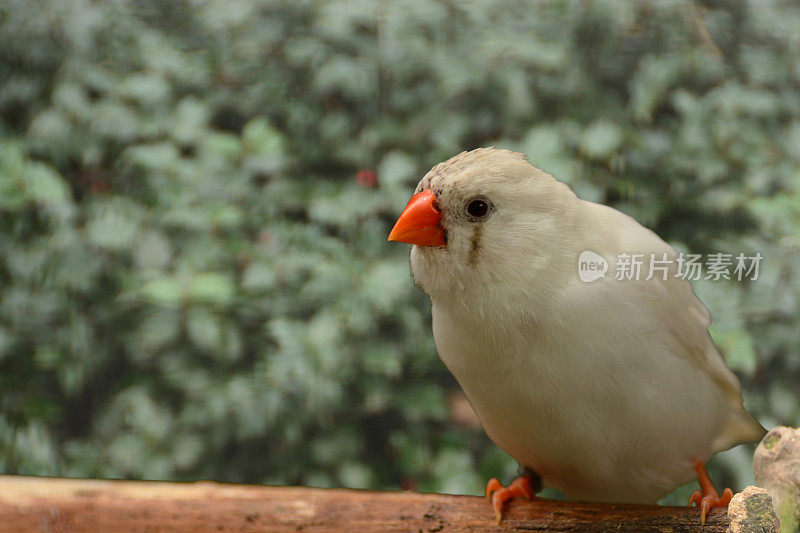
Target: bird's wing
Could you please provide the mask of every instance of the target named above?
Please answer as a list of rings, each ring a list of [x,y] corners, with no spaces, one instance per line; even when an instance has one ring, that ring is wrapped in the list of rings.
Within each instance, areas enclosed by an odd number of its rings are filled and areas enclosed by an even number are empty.
[[[728,420],[723,430],[712,445],[715,452],[722,451],[742,442],[754,441],[763,437],[765,430],[744,408],[741,387],[738,379],[726,365],[723,357],[711,338],[708,329],[711,323],[710,313],[694,292],[689,282],[683,279],[673,277],[665,280],[655,278],[637,283],[637,288],[650,303],[669,333],[669,337],[677,346],[670,352],[679,357],[686,357],[717,384],[724,392],[730,403]]]
[[[712,446],[716,452],[727,449],[739,443],[761,439],[766,431],[744,408],[739,380],[728,367],[708,331],[711,321],[710,313],[694,292],[689,282],[678,275],[677,252],[653,232],[645,228],[633,219],[613,209],[595,204],[589,204],[601,208],[593,215],[603,219],[597,227],[613,227],[620,231],[614,236],[606,235],[610,242],[614,240],[619,253],[643,253],[648,264],[651,252],[660,260],[665,253],[670,261],[666,277],[657,272],[649,281],[644,268],[639,279],[618,281],[628,285],[654,315],[666,333],[667,342],[674,343],[674,349],[669,351],[676,356],[687,358],[723,390],[730,402],[729,417],[725,427]]]

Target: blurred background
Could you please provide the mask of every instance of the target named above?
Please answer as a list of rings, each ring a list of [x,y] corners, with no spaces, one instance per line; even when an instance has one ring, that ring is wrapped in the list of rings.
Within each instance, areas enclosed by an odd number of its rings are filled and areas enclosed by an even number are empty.
[[[480,494],[491,475],[509,481],[517,465],[483,435],[457,385],[435,355],[428,301],[409,279],[406,245],[386,243],[386,235],[418,180],[432,165],[465,149],[493,145],[519,150],[589,200],[606,203],[631,215],[683,251],[763,254],[757,281],[697,281],[693,285],[714,316],[712,334],[744,386],[746,404],[765,426],[800,424],[800,301],[800,5],[778,0],[458,2],[454,0],[141,1],[7,0],[0,4],[0,473],[381,488]],[[721,454],[710,466],[719,483],[741,489],[751,478],[751,446]],[[664,501],[685,504],[687,486]]]

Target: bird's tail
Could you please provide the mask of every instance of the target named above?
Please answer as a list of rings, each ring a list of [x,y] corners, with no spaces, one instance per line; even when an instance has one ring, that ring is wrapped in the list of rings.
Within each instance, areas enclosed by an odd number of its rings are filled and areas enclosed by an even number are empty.
[[[762,439],[766,432],[765,428],[748,412],[744,409],[743,404],[739,403],[729,411],[729,418],[723,430],[717,437],[712,444],[713,453],[715,454],[729,449],[741,443],[752,442]]]

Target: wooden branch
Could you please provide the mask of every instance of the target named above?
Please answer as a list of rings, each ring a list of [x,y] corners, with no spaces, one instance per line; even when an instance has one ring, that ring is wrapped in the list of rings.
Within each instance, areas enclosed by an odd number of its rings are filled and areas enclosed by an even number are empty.
[[[724,510],[712,509],[705,527],[701,529],[698,510],[678,507],[573,503],[540,499],[533,502],[512,502],[501,525],[495,523],[488,502],[481,497],[401,492],[390,492],[239,485],[206,482],[182,483],[62,479],[15,476],[0,476],[0,531],[60,531],[81,532],[114,531],[182,532],[219,531],[319,532],[328,531],[407,531],[436,532],[481,531],[700,531],[704,533],[725,532],[729,523]]]

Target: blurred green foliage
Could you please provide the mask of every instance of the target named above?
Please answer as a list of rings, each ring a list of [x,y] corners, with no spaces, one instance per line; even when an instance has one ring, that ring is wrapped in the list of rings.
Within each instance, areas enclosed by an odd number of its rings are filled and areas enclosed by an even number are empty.
[[[760,252],[765,256],[757,282],[698,282],[695,287],[716,318],[712,333],[743,381],[749,406],[765,425],[799,425],[800,318],[800,6],[775,0],[648,1],[458,2],[446,0],[256,2],[249,0],[164,1],[8,0],[0,4],[0,472],[9,473],[161,479],[211,478],[227,481],[394,488],[413,479],[421,489],[477,493],[490,475],[510,476],[516,466],[476,428],[455,422],[450,397],[457,387],[435,355],[426,299],[410,282],[405,245],[387,245],[386,233],[421,175],[433,164],[465,149],[494,144],[522,151],[585,197],[626,211],[684,251]],[[732,451],[717,462],[717,474],[736,485],[751,476],[747,451]],[[377,183],[355,177],[361,169],[376,169]]]

